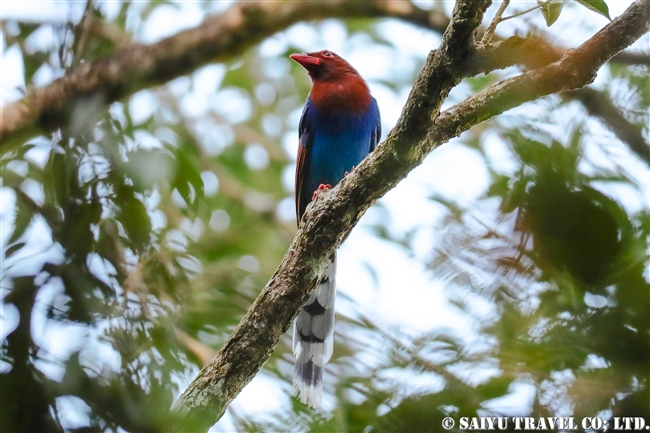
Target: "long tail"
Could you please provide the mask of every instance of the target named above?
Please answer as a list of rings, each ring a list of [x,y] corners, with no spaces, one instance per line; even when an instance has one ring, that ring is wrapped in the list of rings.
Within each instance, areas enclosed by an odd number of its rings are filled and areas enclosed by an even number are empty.
[[[328,362],[331,357],[333,350],[334,305],[336,292],[335,284],[336,266],[336,252],[330,259],[328,266],[318,285],[296,318],[294,325],[293,350],[296,360],[294,372],[294,382],[293,389],[303,403],[315,408],[320,403],[322,396],[322,377],[324,365]]]

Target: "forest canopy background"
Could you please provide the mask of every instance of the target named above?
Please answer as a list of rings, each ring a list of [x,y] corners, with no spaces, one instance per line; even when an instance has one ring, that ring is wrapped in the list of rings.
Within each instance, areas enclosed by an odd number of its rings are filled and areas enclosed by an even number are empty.
[[[80,99],[62,123],[48,124],[48,112],[11,144],[3,134],[0,239],[2,243],[2,431],[165,430],[173,401],[223,344],[281,261],[295,232],[292,190],[299,114],[310,84],[303,71],[287,59],[289,53],[329,48],[351,61],[366,79],[379,102],[384,132],[392,129],[429,51],[438,47],[453,5],[412,3],[369,16],[298,23],[276,34],[250,35],[250,46],[160,85],[143,86],[136,75],[121,77],[140,90],[107,105],[100,94]],[[650,422],[648,390],[649,312],[647,261],[648,217],[648,35],[621,57],[604,66],[587,92],[555,95],[526,104],[480,124],[433,152],[416,170],[368,211],[341,249],[335,354],[326,378],[324,410],[313,412],[289,398],[292,358],[288,336],[282,339],[265,366],[213,430],[437,431],[443,416],[508,415],[642,416]],[[124,51],[133,42],[152,44],[230,8],[225,2],[71,3],[62,16],[58,10],[15,19],[2,12],[3,106],[71,71]],[[495,40],[517,35],[541,37],[556,47],[576,47],[609,21],[570,1],[550,28],[538,10],[498,25]],[[465,79],[448,95],[443,110],[533,65],[519,65]],[[609,2],[613,19],[629,2]],[[535,5],[512,3],[509,14]],[[494,4],[482,22],[487,26],[499,5]],[[161,65],[162,77],[179,65]]]

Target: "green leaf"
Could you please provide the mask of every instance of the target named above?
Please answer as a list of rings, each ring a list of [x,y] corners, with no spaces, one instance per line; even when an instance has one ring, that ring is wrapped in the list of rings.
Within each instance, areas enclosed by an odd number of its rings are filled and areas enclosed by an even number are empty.
[[[118,220],[123,226],[126,232],[131,247],[138,253],[144,252],[150,243],[151,222],[145,206],[140,199],[136,196],[136,192],[133,187],[124,184],[116,187],[116,195],[115,202],[119,203],[120,211],[118,214]]]
[[[192,157],[188,155],[182,149],[175,152],[177,164],[176,176],[172,182],[172,187],[176,188],[188,205],[192,208],[196,208],[199,200],[203,199],[204,195],[204,188],[203,181],[201,177],[199,167]]]
[[[46,203],[53,204],[58,206],[65,202],[69,196],[69,161],[65,153],[59,151],[55,148],[50,154],[50,158],[44,170],[49,180],[43,184],[45,191],[46,199]]]
[[[515,181],[512,187],[508,193],[503,196],[504,197],[500,207],[502,213],[505,214],[511,213],[521,205],[524,199],[528,182],[528,180],[523,174],[521,178]]]
[[[497,175],[492,184],[489,188],[487,194],[488,197],[504,197],[508,194],[510,190],[509,183],[509,177],[505,175]]]
[[[605,17],[611,21],[611,18],[609,14],[609,10],[607,5],[604,0],[575,0],[580,4],[589,9]]]
[[[49,53],[38,51],[32,54],[23,54],[23,60],[25,79],[25,83],[31,83],[34,75],[45,63],[46,65],[49,58]]]
[[[11,236],[8,241],[9,244],[16,242],[24,233],[27,228],[30,224],[32,220],[32,213],[28,207],[17,203],[17,210],[14,230]],[[7,252],[7,257],[9,255]]]
[[[563,3],[547,2],[542,2],[538,0],[538,4],[541,6],[540,10],[545,20],[548,27],[549,27],[557,21],[563,8]]]
[[[26,243],[24,242],[20,242],[13,245],[6,249],[5,254],[5,259],[8,258],[18,251],[24,247]]]

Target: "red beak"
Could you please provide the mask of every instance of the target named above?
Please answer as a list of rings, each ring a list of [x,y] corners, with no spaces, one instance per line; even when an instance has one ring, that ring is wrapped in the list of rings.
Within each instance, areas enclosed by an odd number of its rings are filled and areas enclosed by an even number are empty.
[[[321,64],[321,59],[317,57],[310,56],[309,54],[291,54],[289,57],[298,63],[303,67],[309,71],[312,68]]]

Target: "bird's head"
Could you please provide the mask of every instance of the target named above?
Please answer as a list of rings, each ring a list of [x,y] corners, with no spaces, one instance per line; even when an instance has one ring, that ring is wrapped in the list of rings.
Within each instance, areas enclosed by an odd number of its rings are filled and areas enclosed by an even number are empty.
[[[289,56],[309,72],[308,73],[314,82],[323,82],[333,80],[340,80],[349,75],[359,76],[358,72],[345,60],[331,51],[327,50],[323,51],[299,54],[293,54]]]

